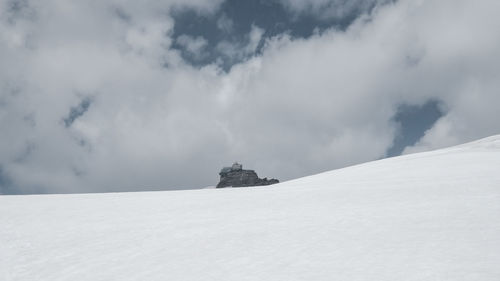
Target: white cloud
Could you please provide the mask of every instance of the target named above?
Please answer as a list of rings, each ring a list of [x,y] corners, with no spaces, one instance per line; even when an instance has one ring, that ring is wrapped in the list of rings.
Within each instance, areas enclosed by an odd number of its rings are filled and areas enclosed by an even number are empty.
[[[181,2],[116,2],[107,1],[30,3],[35,15],[8,20],[12,15],[1,8],[0,43],[0,168],[18,188],[25,190],[40,188],[52,191],[132,190],[158,188],[201,187],[216,183],[218,168],[236,160],[258,171],[259,175],[287,179],[382,157],[391,144],[395,129],[391,119],[400,103],[420,104],[431,98],[442,100],[447,112],[416,147],[407,150],[427,149],[456,143],[500,132],[498,117],[500,73],[499,3],[495,1],[400,1],[379,9],[371,19],[362,18],[345,32],[331,30],[307,39],[295,39],[282,35],[267,42],[262,54],[234,66],[227,74],[213,64],[199,69],[186,64],[175,50],[170,49],[173,22],[165,11]],[[88,111],[66,128],[63,121],[71,109],[89,96],[92,101]],[[250,43],[233,54],[253,52],[264,32],[255,26],[248,38]],[[202,9],[213,11],[205,1],[192,1]],[[119,3],[122,15],[112,15]]]
[[[236,42],[222,41],[217,44],[216,49],[222,54],[228,57],[233,59],[233,61],[239,61],[255,53],[261,40],[264,33],[264,30],[255,25],[252,24],[250,32],[246,35],[246,39],[241,42]]]
[[[354,14],[357,14],[361,12],[368,12],[373,7],[382,4],[390,3],[392,0],[352,0],[348,1],[340,0],[280,0],[281,3],[290,11],[296,15],[311,14],[322,19],[333,19],[340,20],[348,18]]]
[[[193,37],[194,36],[184,35],[186,34],[179,36],[176,40],[178,44],[184,47],[186,51],[187,51],[193,56],[198,59],[203,58],[206,54],[204,50],[208,44],[207,40],[201,36]]]
[[[230,33],[232,32],[234,27],[234,23],[232,19],[230,19],[227,15],[223,14],[223,15],[219,17],[216,24],[219,29],[225,32]]]

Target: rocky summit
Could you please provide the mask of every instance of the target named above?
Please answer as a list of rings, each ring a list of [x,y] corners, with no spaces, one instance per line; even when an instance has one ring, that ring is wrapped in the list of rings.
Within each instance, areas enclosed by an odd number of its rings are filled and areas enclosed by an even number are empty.
[[[235,163],[230,167],[226,167],[222,168],[219,174],[220,176],[220,181],[215,188],[234,187],[261,186],[269,185],[279,183],[279,180],[275,179],[259,178],[257,174],[254,170],[244,170],[241,164]]]

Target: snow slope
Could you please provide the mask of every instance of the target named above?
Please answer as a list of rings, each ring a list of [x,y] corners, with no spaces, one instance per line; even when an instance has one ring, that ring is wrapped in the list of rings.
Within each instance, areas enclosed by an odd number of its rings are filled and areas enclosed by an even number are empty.
[[[299,179],[268,187],[132,193],[16,196],[0,196],[0,280],[287,280],[472,280],[500,281],[500,135],[448,149],[381,160]]]

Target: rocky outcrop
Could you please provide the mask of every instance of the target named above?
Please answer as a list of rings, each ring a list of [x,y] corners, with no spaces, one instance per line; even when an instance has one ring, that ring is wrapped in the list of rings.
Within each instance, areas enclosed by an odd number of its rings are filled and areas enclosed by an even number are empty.
[[[230,167],[225,167],[219,172],[220,177],[220,181],[217,185],[216,188],[231,187],[237,187],[258,186],[262,186],[274,184],[280,181],[276,179],[268,179],[266,178],[260,179],[257,174],[254,170],[244,170],[241,164],[235,163]]]

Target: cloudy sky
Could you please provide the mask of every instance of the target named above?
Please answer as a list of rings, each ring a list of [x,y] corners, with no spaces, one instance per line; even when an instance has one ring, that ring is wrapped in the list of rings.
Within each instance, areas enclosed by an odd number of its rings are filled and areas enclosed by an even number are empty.
[[[0,194],[152,190],[198,188],[217,184],[219,168],[236,161],[256,170],[260,176],[286,180],[376,159],[448,146],[500,133],[500,2],[496,0],[398,0],[172,0],[158,1],[108,0],[62,1],[0,0]]]

